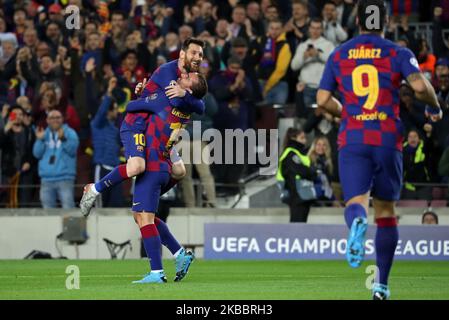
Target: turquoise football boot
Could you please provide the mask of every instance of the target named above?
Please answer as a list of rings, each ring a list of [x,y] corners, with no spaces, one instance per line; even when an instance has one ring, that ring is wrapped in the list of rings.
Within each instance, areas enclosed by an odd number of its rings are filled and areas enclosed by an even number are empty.
[[[161,271],[157,272],[150,272],[146,275],[145,275],[143,279],[131,282],[134,284],[156,283],[166,283],[167,281],[164,271]]]
[[[388,286],[378,283],[374,283],[372,290],[373,294],[373,300],[388,300],[390,297],[390,291],[388,288]]]
[[[365,236],[367,229],[368,224],[366,217],[358,217],[354,219],[351,227],[347,244],[346,253],[346,257],[348,262],[351,267],[356,268],[360,266],[363,261],[365,252],[365,246],[364,248],[365,240]]]
[[[176,258],[175,260],[176,270],[176,275],[174,281],[177,282],[181,281],[187,274],[190,266],[195,258],[193,252],[189,251],[187,251],[183,248],[182,250]]]

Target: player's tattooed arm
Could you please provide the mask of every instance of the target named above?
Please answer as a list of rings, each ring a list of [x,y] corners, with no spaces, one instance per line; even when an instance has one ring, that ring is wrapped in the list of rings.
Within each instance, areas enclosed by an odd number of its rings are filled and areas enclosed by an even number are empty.
[[[340,102],[334,97],[332,96],[332,92],[326,90],[320,89],[319,89],[317,93],[317,101],[318,107],[326,110],[327,112],[336,117],[341,117],[342,106]]]
[[[440,107],[437,96],[433,87],[427,79],[423,74],[419,72],[411,73],[407,78],[408,82],[414,91],[417,99],[429,105],[434,108],[439,109]]]

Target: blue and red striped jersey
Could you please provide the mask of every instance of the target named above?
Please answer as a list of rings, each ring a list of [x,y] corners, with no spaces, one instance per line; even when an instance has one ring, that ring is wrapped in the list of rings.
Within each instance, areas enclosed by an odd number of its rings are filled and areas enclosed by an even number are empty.
[[[336,48],[328,60],[320,84],[320,89],[331,91],[338,90],[343,107],[338,140],[339,148],[351,144],[361,144],[394,148],[402,151],[403,131],[403,126],[399,117],[399,90],[402,79],[407,77],[411,74],[420,72],[417,59],[409,49],[401,47],[379,35],[373,34],[364,34],[356,37]]]

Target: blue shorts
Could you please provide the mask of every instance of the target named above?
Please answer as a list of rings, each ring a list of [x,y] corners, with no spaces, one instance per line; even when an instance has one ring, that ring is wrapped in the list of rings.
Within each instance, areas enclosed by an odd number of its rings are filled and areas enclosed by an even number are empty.
[[[124,129],[122,128],[120,131],[120,136],[122,143],[124,147],[124,151],[126,159],[133,157],[140,157],[145,159],[145,152],[146,140],[144,131],[133,130],[128,128]]]
[[[136,177],[133,200],[132,212],[147,212],[156,213],[158,208],[159,200],[161,193],[161,188],[167,184],[169,180],[170,176],[168,172],[150,171],[145,171],[145,172]]]
[[[359,144],[361,145],[345,145],[339,152],[339,173],[345,202],[356,196],[362,195],[371,190],[371,195],[377,199],[387,201],[399,201],[402,185],[403,161],[401,152],[396,149]]]

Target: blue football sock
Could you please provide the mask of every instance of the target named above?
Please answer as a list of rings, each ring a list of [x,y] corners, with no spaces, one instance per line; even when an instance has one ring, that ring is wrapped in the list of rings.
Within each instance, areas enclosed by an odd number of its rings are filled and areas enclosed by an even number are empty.
[[[155,218],[155,222],[158,232],[159,232],[162,244],[168,248],[172,254],[174,254],[179,251],[180,248],[181,250],[181,246],[172,234],[169,229],[166,223],[159,218]]]
[[[398,233],[397,222],[396,218],[381,218],[376,220],[377,226],[377,230],[375,238],[376,259],[376,263],[378,268],[379,274],[378,282],[387,286],[389,274],[393,261],[396,248],[398,241]]]
[[[161,239],[155,224],[144,225],[141,229],[140,227],[143,242],[147,255],[150,260],[151,271],[159,270],[163,270],[162,264],[161,249]]]
[[[346,223],[348,227],[350,229],[355,218],[360,217],[365,217],[366,219],[367,214],[365,208],[361,205],[357,203],[353,203],[346,207],[344,213]]]
[[[110,172],[101,179],[95,184],[95,189],[100,193],[109,188],[120,183],[121,182],[127,179],[128,179],[128,177],[126,169],[126,164],[123,164],[116,167]]]

